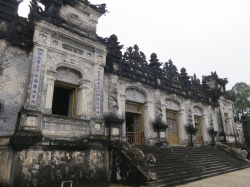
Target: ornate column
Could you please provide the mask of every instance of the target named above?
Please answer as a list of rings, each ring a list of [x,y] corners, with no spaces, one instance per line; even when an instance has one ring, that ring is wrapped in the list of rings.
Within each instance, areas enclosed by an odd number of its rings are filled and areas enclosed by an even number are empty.
[[[145,140],[145,144],[151,145],[154,144],[155,139],[154,134],[154,130],[151,125],[150,122],[150,120],[151,122],[153,118],[154,120],[154,116],[151,115],[154,115],[154,112],[152,108],[152,101],[146,101],[144,104],[143,109],[144,107],[144,113],[143,111],[144,119],[143,118],[144,126],[144,130]]]
[[[45,112],[49,114],[53,113],[52,112],[52,105],[53,99],[54,85],[54,81],[55,83],[57,73],[53,71],[47,71],[48,76],[47,81],[48,82],[47,85],[46,101],[45,106]]]
[[[162,111],[162,119],[163,123],[164,123],[168,122],[166,120],[166,108],[167,106],[163,101],[161,105]],[[166,134],[166,141],[168,141],[168,127],[165,132]]]
[[[125,141],[126,141],[126,119],[125,115],[126,116],[125,112],[125,108],[126,96],[125,94],[120,94],[121,102],[121,107],[120,105],[121,111],[121,115],[123,120],[124,118],[124,123],[122,125],[122,140]]]
[[[78,89],[77,102],[77,113],[76,111],[77,116],[80,116],[87,115],[88,111],[87,110],[87,94],[89,87],[87,85],[87,81],[85,80],[80,80],[79,82],[80,86],[76,89]]]
[[[209,143],[210,139],[210,137],[208,135],[208,130],[209,126],[207,114],[203,114],[201,117],[202,132],[204,143],[205,145]]]
[[[184,108],[180,108],[180,110],[178,112],[178,125],[179,131],[178,129],[179,139],[179,144],[181,145],[185,145],[185,140],[187,136],[185,131],[184,127],[186,124],[185,117],[184,113],[185,114]]]

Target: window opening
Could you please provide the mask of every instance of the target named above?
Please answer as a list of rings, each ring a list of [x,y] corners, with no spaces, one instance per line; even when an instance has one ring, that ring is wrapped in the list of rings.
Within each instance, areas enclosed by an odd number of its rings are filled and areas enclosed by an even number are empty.
[[[76,86],[69,85],[61,83],[56,83],[54,87],[53,101],[52,104],[52,114],[67,116],[75,116],[76,112],[76,98],[77,91]]]

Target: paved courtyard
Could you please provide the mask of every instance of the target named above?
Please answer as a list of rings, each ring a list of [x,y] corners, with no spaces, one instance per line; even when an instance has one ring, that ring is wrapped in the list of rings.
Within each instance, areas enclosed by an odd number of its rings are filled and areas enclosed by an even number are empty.
[[[229,173],[224,174],[217,176],[209,178],[194,182],[183,185],[179,185],[178,187],[249,187],[250,185],[250,168],[246,168],[248,169],[245,169]]]
[[[194,182],[193,182],[186,184],[177,186],[180,187],[250,187],[250,168],[246,168],[248,169],[245,169],[229,173],[224,174],[209,178]],[[112,184],[114,185],[109,185],[109,187],[126,187],[128,186]]]

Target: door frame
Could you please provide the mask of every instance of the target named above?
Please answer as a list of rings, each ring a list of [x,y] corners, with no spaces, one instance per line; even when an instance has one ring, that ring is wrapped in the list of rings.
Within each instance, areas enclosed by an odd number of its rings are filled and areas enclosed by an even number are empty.
[[[167,112],[174,114],[173,113],[175,114],[176,128],[177,144],[175,145],[179,145],[180,144],[179,135],[179,124],[178,115],[178,111],[176,111],[167,109],[165,110],[166,116],[166,121],[167,123],[167,119],[169,119],[173,120],[175,118],[169,118],[167,116]],[[169,137],[170,134],[169,129],[169,125],[168,128],[168,140],[170,144]]]

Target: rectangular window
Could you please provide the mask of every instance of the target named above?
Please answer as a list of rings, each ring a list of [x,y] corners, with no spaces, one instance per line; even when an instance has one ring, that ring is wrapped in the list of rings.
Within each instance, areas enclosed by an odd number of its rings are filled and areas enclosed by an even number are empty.
[[[59,82],[56,82],[54,86],[53,100],[52,105],[52,114],[67,116],[71,117],[76,116],[76,112],[77,96],[77,86],[72,85]]]

